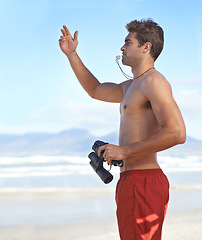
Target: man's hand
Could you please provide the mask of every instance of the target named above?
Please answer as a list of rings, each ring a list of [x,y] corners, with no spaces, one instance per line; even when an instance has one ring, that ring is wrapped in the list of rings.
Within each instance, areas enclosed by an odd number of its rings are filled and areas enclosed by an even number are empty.
[[[112,160],[122,160],[126,158],[125,151],[125,147],[123,146],[118,146],[110,144],[105,144],[107,145],[104,145],[100,147],[99,148],[98,152],[98,156],[100,156],[102,151],[104,151],[104,152],[103,156],[106,161],[111,165],[112,165]]]
[[[78,32],[77,30],[74,34],[74,38],[73,39],[68,29],[65,25],[63,25],[63,29],[61,29],[61,31],[63,35],[63,36],[60,37],[59,42],[60,47],[63,52],[67,57],[71,55],[71,54],[76,52],[76,50],[78,43]]]

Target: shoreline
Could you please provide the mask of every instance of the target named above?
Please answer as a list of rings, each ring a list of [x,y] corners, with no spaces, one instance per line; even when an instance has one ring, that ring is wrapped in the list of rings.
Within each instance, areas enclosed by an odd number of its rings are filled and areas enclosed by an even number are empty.
[[[106,221],[100,221],[86,222],[74,224],[57,225],[43,226],[25,225],[13,226],[0,226],[0,240],[8,240],[12,239],[19,240],[67,240],[104,240],[119,239],[118,230],[115,219],[110,219]],[[174,212],[167,213],[163,229],[163,240],[200,240],[202,233],[202,208],[200,209],[190,211]]]
[[[115,213],[116,209],[114,197],[115,192],[115,188],[81,189],[54,188],[22,189],[16,189],[0,189],[0,210],[1,214],[0,223],[0,240],[79,240],[119,240],[118,230]],[[164,224],[163,231],[163,240],[201,240],[202,232],[202,192],[200,187],[191,188],[171,188],[170,193],[170,200],[168,210]]]
[[[14,189],[0,190],[0,210],[1,214],[0,223],[0,240],[78,240],[104,240],[119,239],[118,229],[115,215],[116,209],[114,197],[114,189],[61,189],[48,188],[44,189]],[[170,193],[170,202],[163,229],[163,240],[200,240],[202,233],[202,204],[200,200],[202,195],[201,189],[171,189]]]

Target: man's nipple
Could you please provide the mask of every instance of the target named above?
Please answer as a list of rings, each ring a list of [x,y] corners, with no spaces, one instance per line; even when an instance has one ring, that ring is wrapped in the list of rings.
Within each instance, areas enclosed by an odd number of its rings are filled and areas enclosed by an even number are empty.
[[[123,109],[126,109],[128,107],[125,105],[124,104]]]

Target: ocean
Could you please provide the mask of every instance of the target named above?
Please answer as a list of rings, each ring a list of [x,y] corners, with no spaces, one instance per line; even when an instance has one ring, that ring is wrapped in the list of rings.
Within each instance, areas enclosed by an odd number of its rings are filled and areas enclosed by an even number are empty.
[[[55,189],[63,188],[67,189],[78,188],[114,188],[116,181],[119,176],[119,167],[112,167],[111,173],[114,175],[114,180],[109,184],[104,184],[89,164],[90,160],[86,157],[72,156],[26,156],[24,157],[0,157],[0,187],[1,191],[12,188],[17,189],[50,188]],[[165,156],[158,156],[158,161],[162,169],[169,179],[172,188],[202,188],[202,156],[188,156],[185,158]],[[104,166],[108,171],[109,167],[105,162]]]
[[[86,157],[72,156],[26,156],[24,157],[0,157],[0,225],[32,224],[37,225],[66,224],[87,221],[92,221],[96,219],[104,220],[107,218],[115,218],[115,207],[114,194],[116,183],[119,177],[119,167],[112,167],[111,172],[114,177],[113,181],[108,184],[104,184],[89,164],[90,160]],[[181,211],[202,208],[202,156],[173,157],[167,156],[159,156],[158,161],[162,169],[169,179],[170,185],[170,202],[168,211]],[[105,163],[104,167],[109,170],[109,166]]]

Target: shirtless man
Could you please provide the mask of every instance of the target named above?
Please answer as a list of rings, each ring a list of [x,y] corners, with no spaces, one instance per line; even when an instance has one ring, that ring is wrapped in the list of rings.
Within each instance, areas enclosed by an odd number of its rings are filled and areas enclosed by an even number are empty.
[[[165,77],[154,68],[154,63],[157,58],[163,49],[164,35],[162,28],[156,23],[151,20],[144,20],[138,21],[136,20],[129,23],[126,27],[129,33],[125,39],[125,44],[121,47],[122,55],[122,63],[131,67],[133,75],[133,79],[118,84],[112,83],[100,83],[84,65],[77,54],[76,49],[78,42],[78,31],[76,31],[73,38],[65,25],[61,31],[63,35],[59,41],[61,49],[68,58],[72,68],[81,85],[84,89],[91,97],[102,101],[120,103],[121,122],[120,125],[119,146],[109,144],[99,147],[99,156],[104,149],[104,157],[110,165],[112,160],[124,160],[124,165],[121,169],[120,179],[117,185],[116,193],[117,215],[120,236],[121,240],[160,240],[163,223],[169,198],[169,184],[166,177],[160,168],[157,161],[157,152],[167,149],[175,145],[184,143],[186,139],[186,133],[183,118],[177,105],[173,98],[171,87]]]

